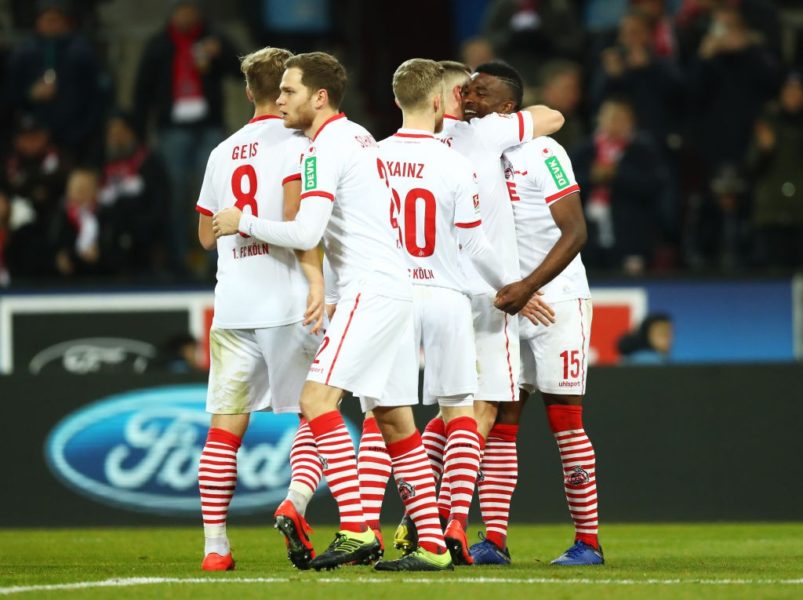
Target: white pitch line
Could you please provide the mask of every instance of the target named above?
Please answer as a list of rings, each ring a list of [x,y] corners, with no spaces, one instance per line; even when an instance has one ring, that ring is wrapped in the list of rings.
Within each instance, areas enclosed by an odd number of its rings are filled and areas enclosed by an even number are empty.
[[[116,587],[127,587],[141,585],[172,584],[209,584],[292,583],[296,584],[313,583],[337,584],[341,583],[402,584],[448,584],[459,583],[482,584],[547,584],[570,585],[648,585],[652,586],[669,585],[722,585],[731,586],[754,585],[803,585],[803,578],[795,579],[654,579],[636,580],[632,579],[550,578],[521,578],[467,577],[457,578],[448,576],[439,578],[411,578],[399,579],[387,577],[338,578],[334,577],[286,578],[164,578],[160,577],[118,578],[104,580],[44,585],[16,586],[0,588],[0,595],[44,591],[58,591],[93,588]]]

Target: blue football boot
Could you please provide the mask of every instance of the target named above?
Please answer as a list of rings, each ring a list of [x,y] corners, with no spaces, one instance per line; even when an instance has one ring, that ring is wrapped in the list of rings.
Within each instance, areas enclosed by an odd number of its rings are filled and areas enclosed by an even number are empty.
[[[559,557],[551,562],[552,565],[569,566],[580,566],[601,565],[605,562],[601,545],[598,550],[591,546],[581,541],[576,541],[574,545],[572,546]]]
[[[486,538],[482,532],[478,532],[481,541],[471,546],[469,552],[474,561],[474,565],[511,565],[511,560],[510,554],[507,548],[501,549],[491,541]]]

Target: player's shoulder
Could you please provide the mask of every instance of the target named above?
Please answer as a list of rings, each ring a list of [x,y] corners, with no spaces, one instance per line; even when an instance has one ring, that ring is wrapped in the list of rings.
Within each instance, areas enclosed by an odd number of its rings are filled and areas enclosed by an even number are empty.
[[[523,161],[535,164],[540,163],[552,156],[567,157],[566,152],[562,145],[552,138],[548,136],[539,136],[520,145],[505,150],[505,156],[514,161]]]

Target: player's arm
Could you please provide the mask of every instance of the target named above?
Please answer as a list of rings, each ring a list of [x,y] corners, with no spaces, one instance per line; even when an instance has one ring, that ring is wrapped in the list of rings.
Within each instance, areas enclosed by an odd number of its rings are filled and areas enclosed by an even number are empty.
[[[333,199],[320,195],[309,195],[304,198],[294,221],[280,222],[259,218],[243,213],[237,207],[225,208],[213,216],[213,230],[216,237],[230,235],[239,232],[273,245],[300,250],[309,250],[316,247],[322,238],[332,212]]]
[[[532,122],[532,138],[551,135],[557,131],[563,126],[565,119],[561,113],[544,105],[534,105],[523,108],[521,112],[527,112],[531,116]]]
[[[554,220],[561,232],[559,239],[536,268],[522,280],[500,289],[494,302],[496,307],[510,314],[516,314],[523,308],[534,294],[561,273],[579,253],[587,239],[587,230],[579,192],[573,192],[550,204],[550,210]]]
[[[201,246],[206,250],[213,250],[216,246],[216,238],[213,231],[212,222],[212,216],[204,214],[199,214],[198,232],[198,236]]]
[[[485,234],[480,221],[466,224],[457,224],[458,239],[464,253],[465,252],[480,275],[495,290],[499,290],[516,278],[507,273]]]
[[[311,333],[318,333],[323,326],[324,306],[324,279],[321,262],[317,247],[307,250],[295,250],[302,271],[308,283],[309,291],[303,325],[312,324]],[[283,209],[285,221],[291,221],[295,219],[300,207],[301,182],[299,177],[285,180],[283,187],[284,204]]]

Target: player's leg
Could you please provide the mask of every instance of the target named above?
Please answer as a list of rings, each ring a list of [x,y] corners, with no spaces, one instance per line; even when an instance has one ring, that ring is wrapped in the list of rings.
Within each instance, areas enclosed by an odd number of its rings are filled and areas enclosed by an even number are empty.
[[[476,484],[482,444],[474,417],[472,395],[440,397],[441,410],[446,421],[447,444],[444,459],[444,480],[448,482],[450,511],[444,535],[453,560],[458,565],[473,565],[466,536],[468,515]]]
[[[345,563],[364,562],[377,556],[380,546],[375,534],[366,524],[361,501],[355,448],[337,406],[345,389],[358,396],[380,397],[384,392],[396,357],[399,339],[405,335],[412,336],[411,302],[360,293],[351,298],[342,298],[311,366],[301,397],[300,406],[314,436],[329,488],[338,505],[341,527],[328,549],[310,562],[313,569],[332,568]]]
[[[383,433],[392,462],[395,481],[407,513],[415,525],[418,538],[418,546],[413,552],[395,560],[381,560],[375,566],[375,570],[390,571],[432,571],[452,569],[452,561],[445,544],[437,513],[434,478],[418,431],[415,426],[411,406],[383,407],[376,405],[373,409],[379,426]]]
[[[252,330],[211,329],[210,334],[210,351],[211,361],[207,399],[207,411],[212,413],[210,429],[199,461],[198,480],[204,526],[205,548],[202,570],[231,570],[234,566],[226,529],[229,506],[235,490],[237,478],[237,453],[248,425],[250,412],[267,408],[270,399],[267,371],[264,366],[261,350],[257,344]]]
[[[483,519],[488,528],[488,514],[497,512],[495,495],[504,494],[505,490],[515,486],[515,478],[510,481],[511,472],[503,472],[498,466],[511,458],[509,450],[510,443],[509,436],[495,424],[502,406],[518,402],[518,385],[520,366],[518,320],[494,308],[490,297],[478,295],[471,298],[475,333],[478,374],[478,391],[475,397],[474,409],[479,433],[484,441],[480,472],[477,483],[481,506],[484,499]],[[505,547],[497,548],[484,538],[481,542],[472,546],[470,552],[476,564],[509,564],[509,557],[504,553]],[[476,551],[494,547],[494,560],[487,560],[486,553]],[[515,437],[512,442],[515,450]],[[502,477],[506,478],[505,482],[500,481]],[[491,519],[498,516],[491,514]]]
[[[542,394],[550,427],[557,442],[564,475],[564,489],[569,510],[575,526],[575,544],[552,563],[557,565],[572,566],[603,564],[604,560],[598,539],[598,524],[595,452],[584,428],[582,416],[582,403],[585,392],[592,310],[590,300],[579,299],[554,303],[553,308],[556,313],[556,324],[548,327],[533,348],[537,370],[537,385]]]
[[[358,473],[362,505],[367,524],[373,530],[380,542],[381,552],[385,552],[381,534],[380,515],[388,481],[391,475],[391,462],[384,439],[373,414],[369,411],[365,415],[358,453]]]
[[[307,373],[321,340],[320,335],[311,335],[300,322],[283,326],[255,330],[256,338],[263,351],[271,385],[271,408],[276,413],[291,413],[300,415],[299,426],[290,449],[291,478],[286,499],[278,506],[274,514],[276,528],[284,535],[289,559],[298,569],[307,569],[315,553],[309,536],[312,531],[305,518],[306,508],[319,484],[322,476],[321,462],[313,436],[308,423],[300,414],[299,399]]]

